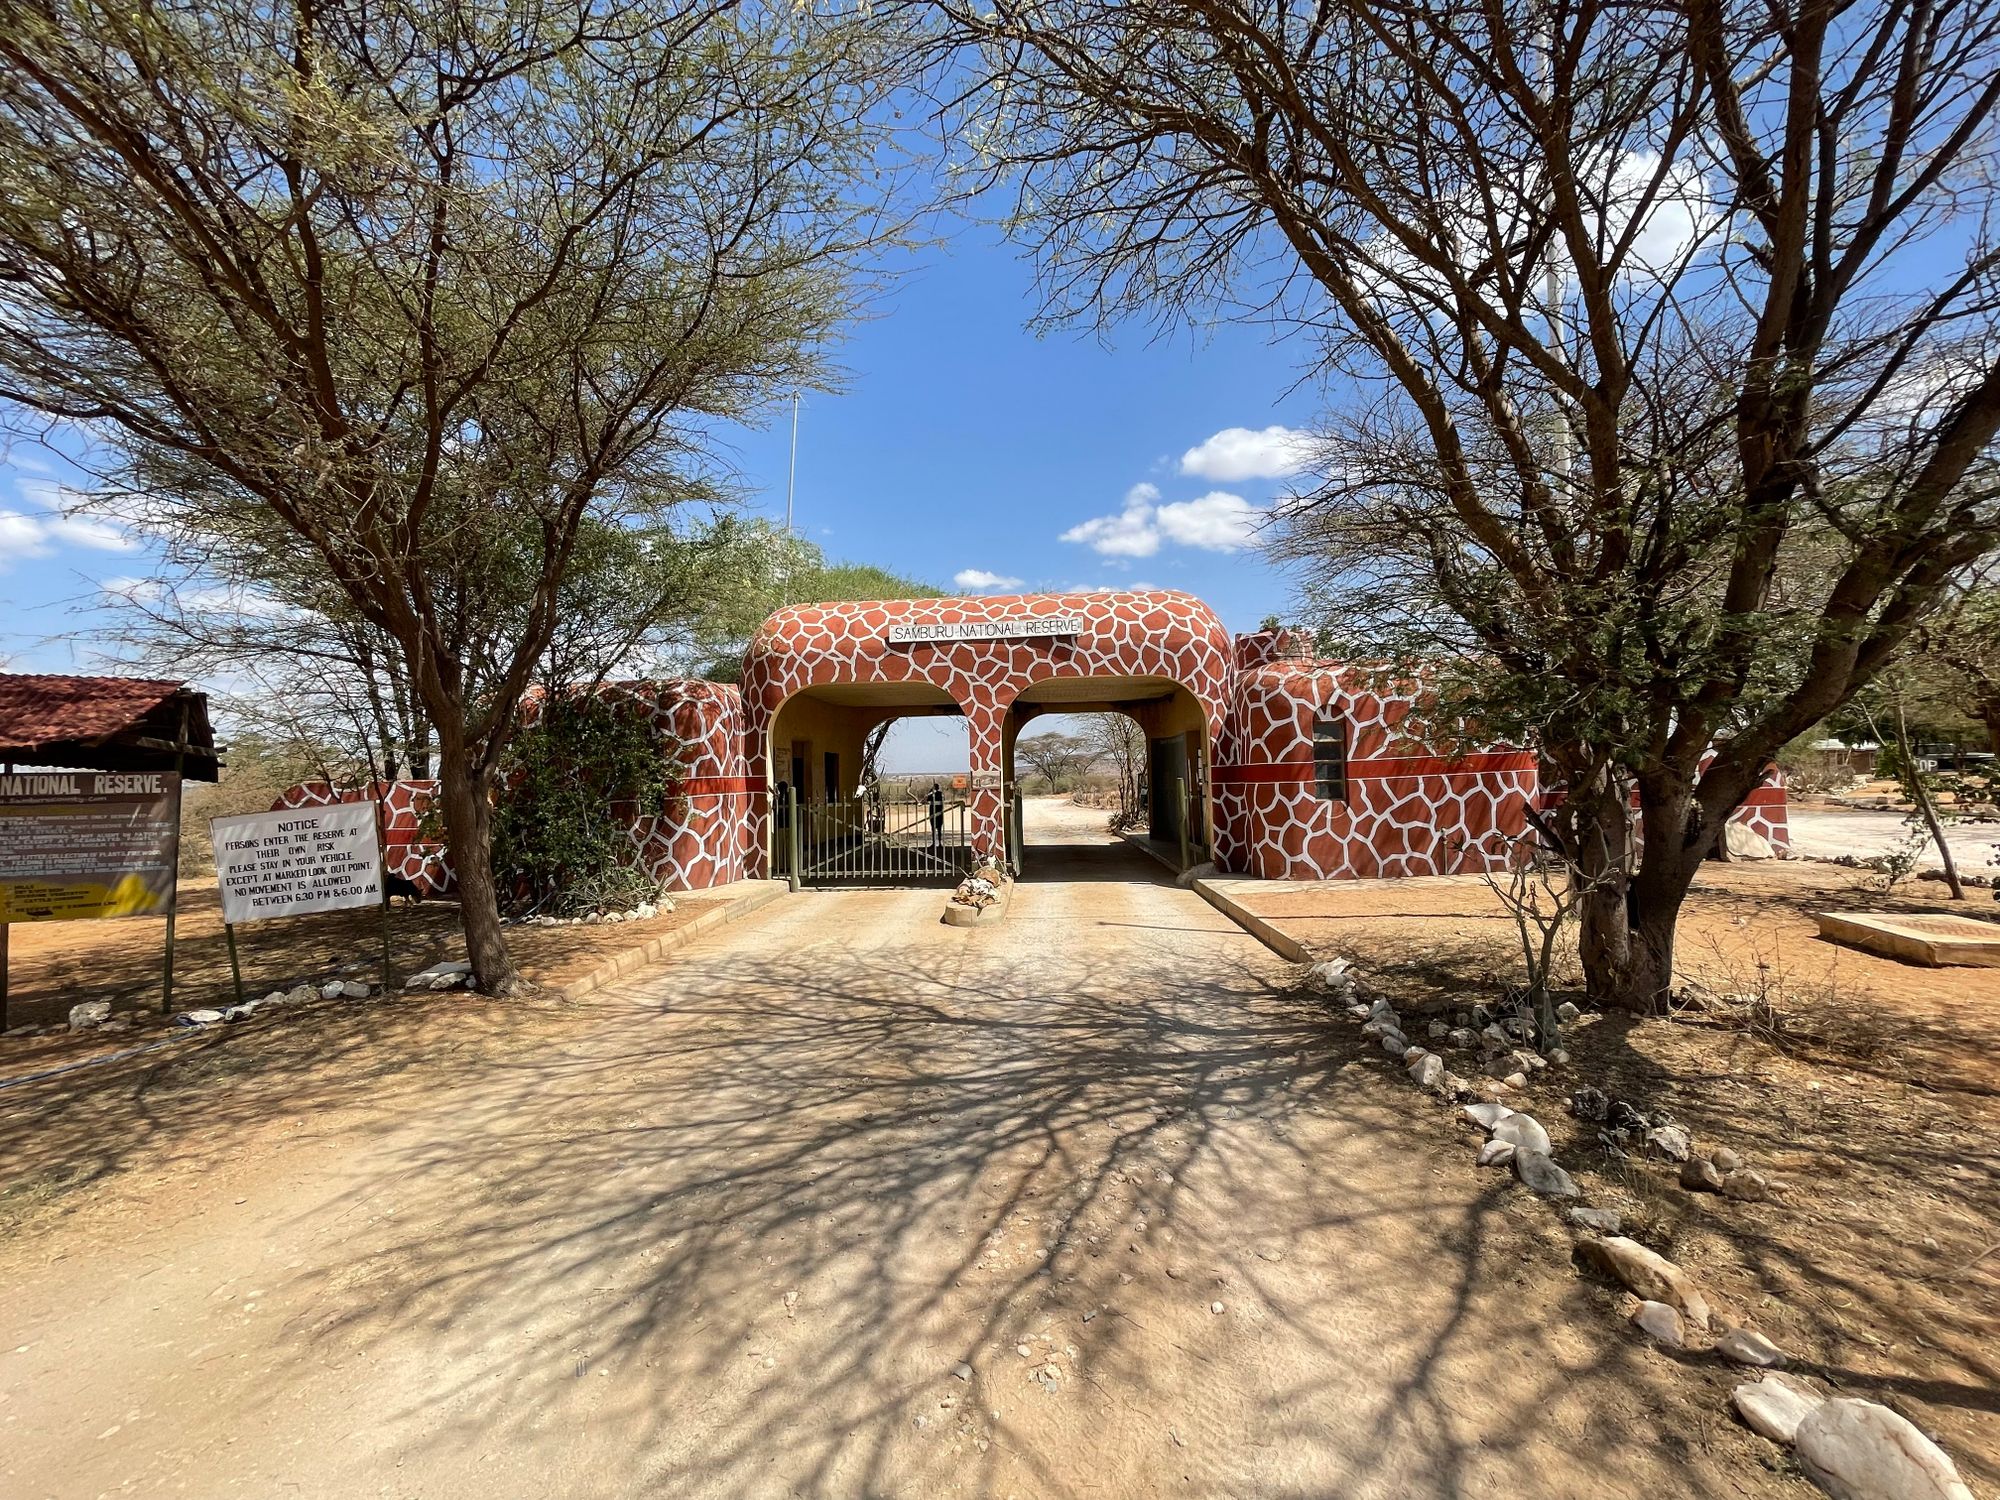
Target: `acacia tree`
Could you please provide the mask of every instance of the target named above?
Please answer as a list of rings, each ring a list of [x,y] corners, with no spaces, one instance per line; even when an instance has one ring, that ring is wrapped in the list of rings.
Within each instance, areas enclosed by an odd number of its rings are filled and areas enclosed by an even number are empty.
[[[2000,564],[1988,560],[1951,589],[1944,602],[1920,630],[1917,648],[1944,669],[1947,680],[1954,683],[1965,711],[1978,720],[1986,732],[1989,751],[2000,757],[2000,580]]]
[[[495,773],[523,696],[559,627],[562,587],[588,526],[651,522],[700,475],[713,423],[756,416],[768,398],[825,381],[824,347],[852,310],[863,256],[890,233],[875,175],[886,73],[872,31],[845,14],[717,0],[529,0],[496,8],[464,0],[300,0],[272,7],[241,0],[10,0],[0,12],[0,393],[16,426],[39,417],[83,426],[152,529],[190,542],[233,537],[245,550],[282,549],[389,643],[432,737],[469,955],[481,988],[503,994],[520,985],[498,921],[488,854]]]
[[[1367,624],[1370,647],[1400,667],[1442,662],[1440,716],[1535,743],[1559,803],[1550,825],[1583,890],[1581,954],[1592,992],[1607,1004],[1647,1009],[1670,987],[1676,916],[1700,862],[1786,742],[1840,705],[1899,649],[1947,580],[1996,537],[1993,439],[2000,417],[1995,244],[1988,224],[2000,82],[2000,0],[1937,7],[1900,0],[1691,0],[1606,7],[1595,0],[1360,0],[1340,7],[1281,0],[936,0],[950,54],[946,115],[973,182],[1018,181],[1017,223],[1038,248],[1049,319],[1212,316],[1217,306],[1273,319],[1302,334],[1333,399],[1320,488],[1288,510],[1277,539],[1330,614]]]
[[[1022,736],[1015,742],[1016,757],[1025,762],[1032,773],[1041,776],[1049,785],[1050,791],[1059,791],[1088,769],[1096,758],[1096,749],[1087,736],[1056,731],[1048,731],[1032,736]]]

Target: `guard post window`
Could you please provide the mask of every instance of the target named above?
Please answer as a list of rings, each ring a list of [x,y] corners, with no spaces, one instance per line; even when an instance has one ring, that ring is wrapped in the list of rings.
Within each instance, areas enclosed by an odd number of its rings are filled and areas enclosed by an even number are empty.
[[[1314,722],[1314,762],[1316,795],[1322,800],[1345,801],[1347,797],[1347,727],[1344,720],[1321,718]]]

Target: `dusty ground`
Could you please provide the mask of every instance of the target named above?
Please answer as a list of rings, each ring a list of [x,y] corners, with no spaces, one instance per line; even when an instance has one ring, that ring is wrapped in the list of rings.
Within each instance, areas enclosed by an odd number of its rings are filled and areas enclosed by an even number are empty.
[[[1659,1018],[1585,1017],[1565,1039],[1576,1065],[1538,1077],[1525,1104],[1550,1128],[1560,1154],[1607,1201],[1632,1213],[1653,1243],[1695,1268],[1782,1344],[1812,1361],[1829,1384],[1895,1405],[1944,1441],[1979,1494],[2000,1493],[2000,969],[1926,969],[1822,942],[1810,914],[1823,909],[1952,910],[1991,916],[1991,901],[1947,902],[1936,885],[1911,883],[1887,899],[1864,873],[1802,861],[1708,866],[1684,914],[1678,954],[1684,978],[1755,999]],[[1512,927],[1483,881],[1458,879],[1281,887],[1235,882],[1230,891],[1318,952],[1361,962],[1400,1003],[1450,1008],[1493,997],[1519,969]],[[1733,1146],[1779,1182],[1779,1201],[1753,1206],[1680,1191],[1668,1168],[1610,1162],[1563,1102],[1585,1080],[1649,1110],[1664,1106],[1695,1131],[1698,1143]]]
[[[10,928],[8,1016],[12,1026],[64,1023],[70,1006],[86,999],[108,999],[116,1013],[146,1028],[159,1022],[165,923],[155,918],[18,924]],[[245,925],[237,933],[245,994],[254,997],[300,983],[352,977],[379,985],[382,976],[383,922],[379,909],[368,908]],[[607,925],[510,928],[510,943],[524,972],[546,985],[562,985],[587,973],[610,956],[692,921],[713,899],[694,893],[676,899],[675,910],[645,921]],[[174,1008],[229,1005],[236,999],[213,876],[181,880],[176,936]],[[412,906],[397,900],[389,914],[390,969],[395,982],[435,960],[464,957],[456,901],[435,899]],[[0,1077],[17,1071],[22,1055],[64,1054],[108,1045],[104,1038],[0,1039]]]
[[[1471,1165],[1467,1139],[1289,985],[1289,969],[1139,855],[1048,803],[1036,805],[1031,869],[999,927],[944,928],[936,892],[806,893],[702,940],[671,966],[563,1009],[503,1010],[475,1000],[348,1010],[233,1029],[173,1066],[0,1095],[0,1159],[17,1186],[15,1223],[0,1252],[0,1491],[8,1495],[774,1496],[1629,1497],[1807,1495],[1770,1448],[1723,1416],[1729,1375],[1647,1351],[1609,1314],[1610,1295],[1568,1267],[1568,1237],[1540,1203]]]
[[[1903,846],[1912,831],[1904,813],[1851,808],[1823,801],[1795,801],[1787,810],[1792,846],[1800,855],[1823,860],[1849,854],[1864,859],[1884,855]],[[2000,847],[2000,822],[1968,821],[1946,824],[1946,837],[1961,875],[1993,876],[1996,872],[1995,856]],[[1926,841],[1918,855],[1918,869],[1942,869],[1942,861],[1934,846]]]

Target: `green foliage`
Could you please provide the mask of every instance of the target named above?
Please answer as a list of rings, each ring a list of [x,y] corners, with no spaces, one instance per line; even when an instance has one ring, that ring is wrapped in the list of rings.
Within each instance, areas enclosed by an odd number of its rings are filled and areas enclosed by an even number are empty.
[[[513,911],[568,915],[629,908],[657,893],[658,886],[640,866],[630,831],[633,818],[665,814],[668,788],[679,766],[661,745],[650,719],[630,705],[579,692],[546,700],[541,714],[510,745],[495,809],[492,860],[501,902]]]

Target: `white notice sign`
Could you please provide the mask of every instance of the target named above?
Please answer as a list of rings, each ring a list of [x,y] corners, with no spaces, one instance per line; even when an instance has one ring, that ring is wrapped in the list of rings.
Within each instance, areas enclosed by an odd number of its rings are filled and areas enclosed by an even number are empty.
[[[994,620],[894,624],[889,627],[887,639],[891,644],[904,643],[1003,640],[1061,637],[1072,637],[1083,634],[1088,624],[1084,617],[1064,615]]]
[[[359,802],[214,819],[211,827],[224,922],[232,924],[379,904],[382,899],[381,859],[377,836],[377,803]]]

